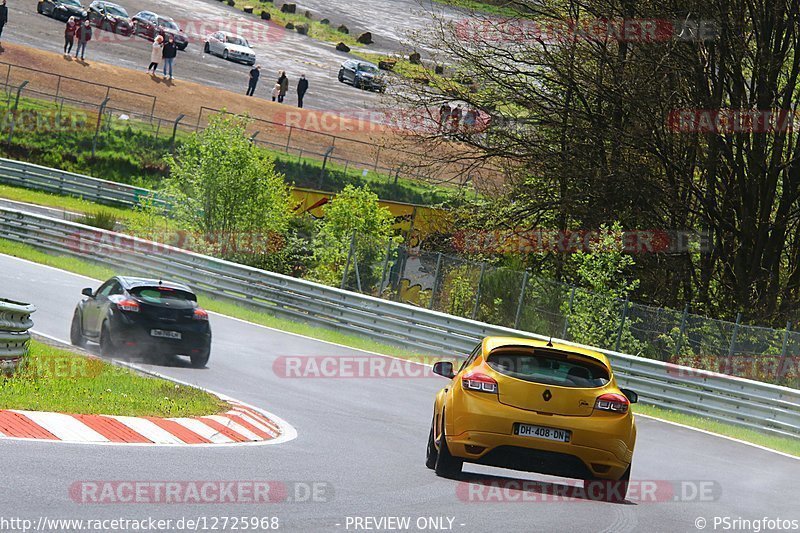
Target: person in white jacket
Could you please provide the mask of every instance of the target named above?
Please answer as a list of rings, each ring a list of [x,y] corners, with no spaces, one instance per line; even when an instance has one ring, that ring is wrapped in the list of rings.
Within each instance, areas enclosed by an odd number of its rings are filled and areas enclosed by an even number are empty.
[[[163,37],[159,34],[154,41],[152,46],[151,55],[151,62],[148,68],[148,72],[152,71],[152,75],[156,75],[156,70],[160,61],[162,57],[163,41]]]

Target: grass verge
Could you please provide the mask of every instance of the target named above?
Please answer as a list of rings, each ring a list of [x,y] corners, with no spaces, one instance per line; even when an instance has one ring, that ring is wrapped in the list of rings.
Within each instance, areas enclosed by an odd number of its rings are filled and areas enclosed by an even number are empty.
[[[747,428],[719,422],[698,416],[684,414],[653,406],[636,404],[633,409],[637,413],[693,427],[755,444],[792,455],[800,457],[800,439],[796,439],[765,434]]]
[[[355,348],[392,356],[407,358],[420,355],[412,351],[351,334],[277,317],[266,312],[245,307],[241,305],[218,299],[202,292],[198,295],[200,303],[208,310],[273,328]],[[635,406],[636,412],[742,440],[800,457],[800,440],[773,436],[732,425],[641,404]],[[29,260],[100,280],[104,280],[119,273],[109,268],[76,258],[46,254],[30,246],[0,238],[0,253]],[[2,406],[2,395],[0,395],[0,406]]]
[[[13,377],[0,377],[0,408],[60,412],[74,414],[98,414],[134,416],[181,417],[215,414],[227,410],[227,404],[214,396],[199,389],[177,384],[161,379],[139,375],[128,369],[117,367],[99,359],[81,355],[32,340],[28,361]]]

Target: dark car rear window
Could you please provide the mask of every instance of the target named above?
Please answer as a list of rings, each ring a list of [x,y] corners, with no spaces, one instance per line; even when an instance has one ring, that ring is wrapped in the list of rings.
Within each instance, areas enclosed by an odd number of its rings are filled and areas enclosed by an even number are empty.
[[[182,290],[156,286],[154,287],[143,286],[134,288],[130,291],[132,295],[145,301],[151,303],[162,303],[167,300],[172,301],[196,301],[196,296],[192,293]]]
[[[600,387],[608,383],[610,379],[608,371],[601,363],[582,356],[554,350],[545,350],[537,349],[531,350],[521,349],[502,349],[493,351],[488,357],[487,364],[496,371],[515,378],[532,382],[558,386],[580,388],[591,388]]]

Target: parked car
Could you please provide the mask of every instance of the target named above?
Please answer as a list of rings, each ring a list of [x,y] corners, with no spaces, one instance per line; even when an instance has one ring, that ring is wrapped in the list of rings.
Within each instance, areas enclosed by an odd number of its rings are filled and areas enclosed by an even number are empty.
[[[357,60],[346,60],[340,67],[338,74],[338,80],[341,82],[347,82],[358,88],[382,92],[384,92],[386,87],[385,80],[383,76],[376,65],[369,62]]]
[[[99,342],[101,354],[105,356],[129,354],[149,354],[188,355],[194,367],[205,367],[210,355],[211,333],[207,312],[198,305],[196,296],[188,286],[178,283],[154,279],[116,276],[105,282],[95,291],[90,288],[83,289],[82,294],[87,297],[76,305],[71,325],[70,338],[73,345],[82,346],[89,340]]]
[[[172,18],[159,15],[150,11],[141,11],[132,17],[133,29],[133,33],[152,41],[159,35],[163,37],[166,43],[169,35],[174,35],[176,45],[179,50],[185,50],[189,43],[188,37],[179,27]]]
[[[454,372],[453,362],[442,361],[434,365],[433,372],[449,379],[448,385],[437,393],[427,448],[426,466],[445,478],[457,476],[466,462],[584,480],[585,493],[596,495],[598,499],[623,500],[627,492],[636,437],[636,425],[630,407],[638,398],[635,392],[618,387],[607,356],[593,350],[567,345],[524,338],[486,337]]]
[[[205,38],[204,52],[222,57],[223,59],[242,62],[250,65],[254,65],[256,61],[256,56],[247,40],[235,34],[227,32],[220,31],[211,34]]]
[[[78,0],[39,0],[37,7],[37,13],[45,15],[63,21],[67,21],[71,16],[81,20],[87,17],[87,11]]]
[[[102,30],[127,36],[132,34],[132,26],[130,18],[126,10],[117,4],[100,0],[96,0],[89,5],[88,16],[91,23]]]

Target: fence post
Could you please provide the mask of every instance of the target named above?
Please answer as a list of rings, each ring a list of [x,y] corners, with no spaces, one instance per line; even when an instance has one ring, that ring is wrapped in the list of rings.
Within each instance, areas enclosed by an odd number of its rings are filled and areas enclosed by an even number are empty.
[[[524,303],[526,289],[529,277],[529,273],[526,269],[523,273],[523,279],[520,291],[517,308],[515,316],[514,329],[519,329],[519,324],[521,319],[521,315]]]
[[[430,300],[429,302],[428,309],[433,309],[434,300],[438,287],[439,275],[441,267],[442,259],[442,253],[438,251],[433,285],[432,287]]]
[[[569,318],[571,315],[573,309],[573,305],[576,288],[577,287],[573,286],[571,288],[569,300],[567,313],[565,317],[563,330],[562,333],[562,339],[567,340],[567,335],[569,322]]]
[[[680,325],[678,338],[676,342],[675,356],[678,357],[680,354],[682,348],[683,338],[685,333],[686,323],[688,315],[689,304],[687,303],[684,308],[682,316]]]
[[[381,147],[380,145],[377,147],[376,156],[374,168],[375,172],[377,173],[378,166],[380,154]]]
[[[787,321],[786,327],[783,338],[781,356],[779,364],[776,371],[774,382],[778,382],[778,378],[785,376],[785,365],[787,354],[788,347],[788,343],[791,327],[791,322]]]
[[[16,114],[21,93],[23,89],[29,82],[26,80],[24,80],[17,89],[16,97],[13,109],[11,113],[11,122],[9,131],[9,135],[7,141],[9,146],[11,145],[13,137],[14,130],[16,119]]]
[[[323,162],[320,173],[320,176],[317,189],[322,190],[324,182],[325,171],[328,159],[330,155],[334,150],[334,146],[330,146],[325,152]]]
[[[185,117],[185,114],[180,114],[174,122],[173,127],[173,129],[171,141],[171,152],[174,153],[175,146],[175,142],[177,130],[178,125],[183,118]]]
[[[476,295],[475,302],[472,313],[472,320],[476,319],[479,306],[480,299],[481,293],[481,287],[485,271],[486,263],[482,261],[481,268]]]
[[[622,314],[620,326],[618,331],[617,336],[615,347],[615,351],[619,353],[621,346],[621,340],[625,323],[626,322],[629,302],[629,297],[626,293]]]
[[[288,132],[286,147],[285,151],[288,155],[289,151],[290,143],[293,130],[293,126],[290,126],[289,129],[289,134]]]
[[[355,232],[354,230],[351,236],[350,247],[346,263],[345,269],[343,274],[340,288],[344,291],[346,284],[346,279],[348,274],[351,261],[353,257],[355,244]]]
[[[57,101],[60,93],[60,88],[62,77],[60,74],[57,79],[57,85],[56,92],[54,97],[54,101]]]
[[[356,283],[357,289],[359,293],[363,293],[362,284],[361,284],[359,267],[358,264],[358,260],[356,252],[355,247],[353,247],[353,262],[354,270],[356,278]],[[355,237],[355,232],[353,233],[354,237]]]
[[[380,298],[384,291],[387,284],[387,280],[386,278],[387,274],[389,261],[391,253],[392,243],[390,239],[387,245],[387,250],[386,255],[384,260],[383,271],[378,295]]]
[[[106,98],[101,104],[98,112],[98,116],[96,129],[93,140],[92,147],[92,158],[95,158],[97,140],[102,122],[102,117],[106,106],[110,98]]]
[[[738,312],[737,315],[733,333],[731,338],[731,342],[729,348],[728,356],[731,357],[733,356],[735,350],[735,346],[738,334],[738,330],[740,325],[741,317],[741,312]]]
[[[256,141],[255,140],[258,135],[260,132],[261,131],[256,131],[250,138],[250,142],[255,145]]]
[[[154,96],[153,98],[153,102],[151,108],[150,119],[151,125],[154,119],[157,97]]]

